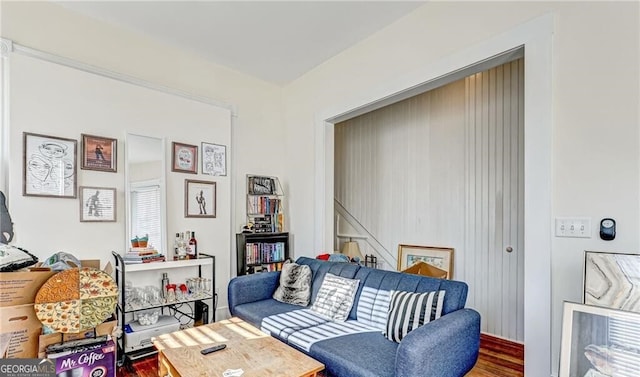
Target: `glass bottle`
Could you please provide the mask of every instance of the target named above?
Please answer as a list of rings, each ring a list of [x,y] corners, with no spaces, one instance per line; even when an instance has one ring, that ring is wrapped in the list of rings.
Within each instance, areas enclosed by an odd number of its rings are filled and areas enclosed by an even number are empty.
[[[180,240],[180,234],[178,233],[175,234],[174,247],[174,251],[173,258],[174,260],[178,260],[179,256]]]
[[[186,251],[186,246],[184,233],[180,233],[179,239],[178,258],[180,260],[186,259],[187,258]]]
[[[197,248],[197,241],[195,237],[195,232],[191,232],[191,236],[188,242],[190,249],[189,259],[195,259],[198,257]]]

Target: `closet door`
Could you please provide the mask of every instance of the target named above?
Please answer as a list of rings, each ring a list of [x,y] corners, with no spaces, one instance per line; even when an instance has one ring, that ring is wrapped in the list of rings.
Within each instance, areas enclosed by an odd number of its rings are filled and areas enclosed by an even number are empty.
[[[524,87],[524,61],[521,59],[466,78],[466,143],[467,147],[466,184],[465,246],[466,256],[464,263],[465,277],[469,285],[469,296],[467,306],[477,309],[482,315],[482,331],[516,341],[524,342],[524,285],[523,281],[524,265],[524,204],[523,200],[524,166]]]

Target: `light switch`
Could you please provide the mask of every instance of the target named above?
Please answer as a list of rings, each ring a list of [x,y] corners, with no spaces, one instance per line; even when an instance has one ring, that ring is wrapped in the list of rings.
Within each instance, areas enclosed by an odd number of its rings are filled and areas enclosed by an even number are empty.
[[[555,223],[555,235],[558,237],[566,237],[587,238],[591,238],[591,218],[556,218]]]

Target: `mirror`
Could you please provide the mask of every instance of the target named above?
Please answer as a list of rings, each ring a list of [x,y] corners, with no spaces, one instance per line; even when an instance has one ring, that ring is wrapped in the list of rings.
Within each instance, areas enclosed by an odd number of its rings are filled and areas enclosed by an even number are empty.
[[[148,236],[148,246],[152,246],[161,253],[166,253],[166,227],[165,142],[162,138],[131,134],[126,134],[126,154],[125,177],[127,221],[127,238],[125,251],[130,249],[132,239]]]

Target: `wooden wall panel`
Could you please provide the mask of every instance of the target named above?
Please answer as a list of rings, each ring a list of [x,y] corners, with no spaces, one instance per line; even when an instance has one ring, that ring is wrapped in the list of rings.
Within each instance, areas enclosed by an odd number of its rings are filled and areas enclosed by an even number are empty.
[[[470,288],[467,306],[477,309],[483,316],[482,331],[512,340],[523,341],[523,177],[523,77],[523,61],[518,60],[335,125],[335,198],[384,248],[385,259],[392,259],[391,268],[395,267],[398,243],[454,247],[454,279],[467,282]],[[506,246],[511,246],[515,252],[505,253]]]
[[[382,244],[395,261],[398,243],[406,243],[436,246],[462,247],[464,238],[464,166],[465,162],[464,143],[464,98],[465,84],[463,80],[336,125],[335,130],[335,198]]]

